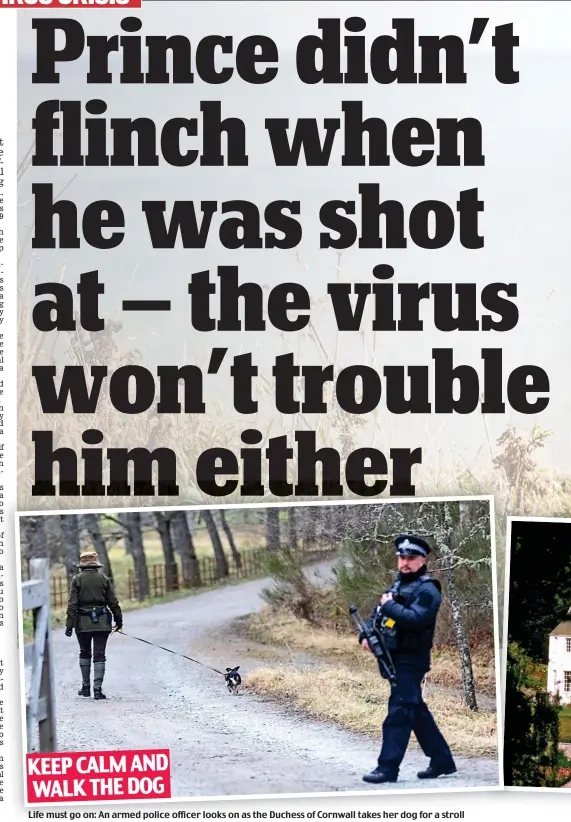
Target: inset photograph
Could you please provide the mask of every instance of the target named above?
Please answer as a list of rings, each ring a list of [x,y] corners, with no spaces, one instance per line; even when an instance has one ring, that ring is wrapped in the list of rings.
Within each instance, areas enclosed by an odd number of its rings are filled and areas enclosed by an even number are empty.
[[[497,676],[499,654],[494,562],[492,498],[468,499],[213,507],[20,514],[22,680],[26,707],[23,725],[28,753],[168,750],[172,799],[410,790],[467,790],[501,788]]]
[[[506,602],[504,612],[504,654],[506,658],[505,701],[504,775],[506,787],[555,789],[571,787],[571,520],[559,519],[511,518],[508,525]]]

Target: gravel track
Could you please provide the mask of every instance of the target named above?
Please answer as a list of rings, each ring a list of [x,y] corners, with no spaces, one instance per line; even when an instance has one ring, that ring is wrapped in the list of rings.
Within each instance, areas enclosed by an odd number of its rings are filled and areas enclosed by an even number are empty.
[[[172,797],[227,796],[375,790],[487,787],[498,786],[498,765],[496,760],[457,758],[458,774],[426,783],[418,782],[416,771],[428,764],[421,751],[407,751],[397,785],[367,786],[360,777],[375,766],[379,743],[325,722],[314,720],[269,700],[244,692],[235,698],[228,694],[221,676],[205,668],[117,633],[109,639],[105,685],[108,700],[97,702],[76,696],[79,685],[78,648],[75,637],[67,638],[62,628],[53,633],[58,727],[58,746],[61,751],[161,748],[171,749]],[[177,601],[125,614],[125,632],[192,656],[194,647],[199,648],[201,661],[220,669],[238,664],[245,675],[260,664],[260,660],[238,657],[232,622],[263,607],[260,592],[271,581],[259,580],[195,595]],[[321,579],[327,577],[328,564],[320,564],[307,572]],[[219,639],[226,625],[229,642]]]

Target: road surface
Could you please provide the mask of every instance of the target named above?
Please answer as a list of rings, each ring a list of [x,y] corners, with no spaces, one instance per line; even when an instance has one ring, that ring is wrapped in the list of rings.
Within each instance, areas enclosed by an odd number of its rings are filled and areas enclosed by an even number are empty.
[[[457,759],[459,774],[426,783],[416,779],[416,772],[428,762],[418,750],[408,751],[397,785],[367,786],[360,778],[375,766],[378,752],[377,741],[304,716],[285,706],[245,692],[234,698],[227,693],[222,675],[117,633],[108,642],[106,679],[103,687],[109,699],[97,702],[76,696],[80,681],[77,640],[59,629],[54,632],[55,672],[58,748],[63,751],[170,748],[172,797],[233,796],[379,790],[482,787],[498,785],[498,762],[486,759]],[[238,657],[239,649],[233,630],[233,621],[265,606],[259,594],[271,581],[257,580],[191,596],[177,601],[125,614],[124,632],[193,656],[219,669],[240,664],[245,674],[267,661]],[[327,566],[313,566],[323,580]]]

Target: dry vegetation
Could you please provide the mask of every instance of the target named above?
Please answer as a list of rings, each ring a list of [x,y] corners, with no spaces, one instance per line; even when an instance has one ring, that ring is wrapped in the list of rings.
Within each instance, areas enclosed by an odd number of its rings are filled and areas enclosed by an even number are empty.
[[[297,708],[321,719],[335,722],[350,730],[378,737],[386,712],[390,686],[379,677],[374,660],[359,648],[354,634],[340,634],[329,628],[317,628],[295,617],[269,610],[249,618],[246,629],[249,636],[272,646],[288,647],[292,652],[292,662],[258,667],[247,679],[246,686],[257,693],[279,699],[286,699]],[[433,668],[426,679],[425,698],[439,725],[443,728],[454,751],[463,756],[497,756],[497,724],[495,712],[490,710],[470,711],[464,704],[461,693],[460,668],[456,652],[448,648],[439,648],[433,654]],[[494,651],[474,649],[473,664],[478,689],[490,697],[495,697]],[[316,657],[317,665],[294,662],[294,651],[303,651]]]
[[[387,711],[388,695],[388,686],[382,682],[374,669],[356,671],[343,666],[330,670],[302,670],[293,667],[283,666],[278,668],[266,667],[254,671],[247,680],[247,687],[262,694],[287,699],[299,709],[304,710],[318,718],[335,722],[347,729],[378,737]],[[490,712],[473,713],[464,704],[459,696],[427,689],[425,698],[439,726],[444,729],[449,744],[457,754],[465,756],[497,756],[497,727],[495,714]]]
[[[343,664],[353,669],[362,668],[365,673],[370,667],[370,660],[363,652],[358,644],[354,633],[341,633],[328,627],[316,627],[286,612],[267,609],[262,613],[253,615],[249,618],[246,629],[249,637],[263,643],[287,647],[312,654],[325,660]],[[427,678],[427,683],[452,688],[462,688],[461,671],[458,652],[453,648],[441,646],[434,649],[433,656],[433,668]],[[495,698],[495,663],[493,647],[481,644],[472,650],[472,663],[478,691]]]

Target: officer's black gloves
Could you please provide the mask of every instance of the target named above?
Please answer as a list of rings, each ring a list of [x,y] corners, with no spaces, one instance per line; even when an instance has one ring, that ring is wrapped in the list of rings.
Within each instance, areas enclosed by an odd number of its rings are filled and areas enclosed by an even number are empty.
[[[65,634],[67,637],[71,637],[73,632],[73,629],[71,628],[66,628],[65,633]]]

